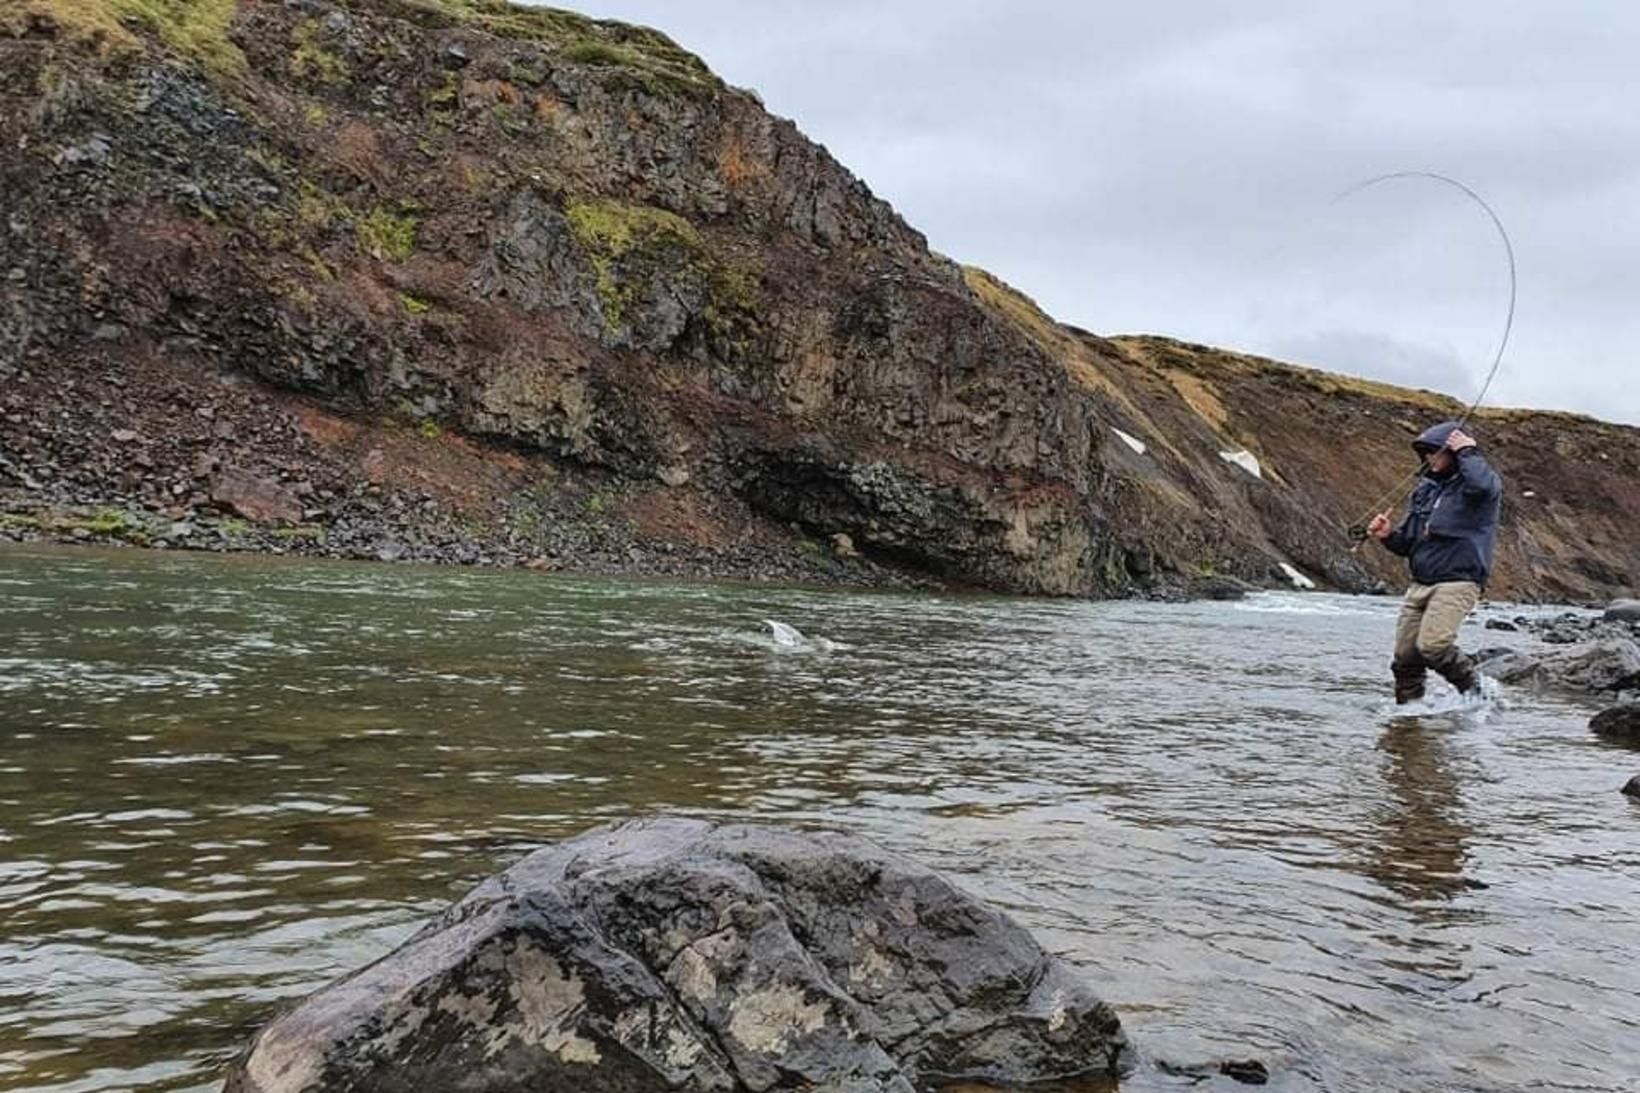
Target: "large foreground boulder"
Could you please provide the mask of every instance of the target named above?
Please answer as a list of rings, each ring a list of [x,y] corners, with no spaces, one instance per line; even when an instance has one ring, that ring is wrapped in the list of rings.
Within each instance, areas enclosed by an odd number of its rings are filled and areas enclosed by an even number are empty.
[[[1063,962],[1046,954],[1023,929],[926,870],[854,836],[660,819],[600,829],[533,854],[471,892],[394,953],[308,998],[264,1029],[230,1072],[226,1093],[458,1090],[465,1093],[822,1090],[838,1093],[904,1093],[965,1079],[1006,1086],[1125,1070],[1131,1053],[1117,1017]]]

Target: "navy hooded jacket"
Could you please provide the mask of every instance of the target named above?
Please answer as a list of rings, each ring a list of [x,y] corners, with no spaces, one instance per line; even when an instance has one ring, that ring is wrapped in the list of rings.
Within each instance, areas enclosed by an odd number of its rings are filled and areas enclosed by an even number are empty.
[[[1474,446],[1456,453],[1456,467],[1441,476],[1426,468],[1411,498],[1409,512],[1383,543],[1391,552],[1408,557],[1412,578],[1423,585],[1452,581],[1471,581],[1484,586],[1490,576],[1502,493],[1502,480]],[[1442,448],[1459,425],[1455,422],[1444,422],[1425,431],[1414,443],[1415,449]]]

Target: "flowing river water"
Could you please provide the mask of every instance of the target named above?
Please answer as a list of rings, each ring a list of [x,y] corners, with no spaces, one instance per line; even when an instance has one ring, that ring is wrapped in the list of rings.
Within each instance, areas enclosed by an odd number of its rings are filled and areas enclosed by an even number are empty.
[[[15,549],[0,551],[0,1090],[212,1090],[224,1064],[280,1005],[387,951],[442,905],[530,848],[608,820],[663,812],[849,828],[922,860],[1023,921],[1046,946],[1082,966],[1152,1060],[1262,1059],[1277,1090],[1640,1089],[1640,810],[1617,792],[1640,758],[1593,738],[1582,706],[1516,691],[1488,711],[1395,720],[1384,700],[1393,600],[1275,592],[1232,604],[1091,603],[568,579],[537,575],[150,553]],[[765,619],[837,642],[828,652],[779,644]],[[1186,1083],[1147,1063],[1123,1089],[1174,1089]],[[1498,635],[1468,628],[1470,647]]]

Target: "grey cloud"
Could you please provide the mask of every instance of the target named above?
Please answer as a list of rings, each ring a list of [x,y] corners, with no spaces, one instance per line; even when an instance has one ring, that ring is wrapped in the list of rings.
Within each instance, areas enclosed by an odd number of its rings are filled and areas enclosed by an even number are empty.
[[[824,5],[782,0],[582,0],[589,13],[658,26],[817,138],[952,258],[989,267],[1070,323],[1108,332],[1149,330],[1258,352],[1332,346],[1330,366],[1429,388],[1484,371],[1496,346],[1506,291],[1501,253],[1483,214],[1435,184],[1388,185],[1333,206],[1330,199],[1353,182],[1390,171],[1433,168],[1463,179],[1487,196],[1511,229],[1520,263],[1521,297],[1516,333],[1492,400],[1571,409],[1640,424],[1640,389],[1627,364],[1640,333],[1640,117],[1640,72],[1631,59],[1640,13],[1612,4],[1454,3],[1157,5],[832,0]],[[1365,352],[1360,336],[1400,351]]]

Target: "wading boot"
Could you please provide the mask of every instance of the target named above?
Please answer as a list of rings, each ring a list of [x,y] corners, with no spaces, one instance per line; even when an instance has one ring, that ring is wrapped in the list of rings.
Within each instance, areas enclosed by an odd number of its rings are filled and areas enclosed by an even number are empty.
[[[1403,662],[1397,661],[1392,663],[1392,672],[1395,682],[1394,692],[1396,704],[1400,705],[1421,700],[1425,694],[1426,669],[1422,662]]]
[[[1468,694],[1479,688],[1479,677],[1472,660],[1458,649],[1454,648],[1431,666],[1460,694]]]

